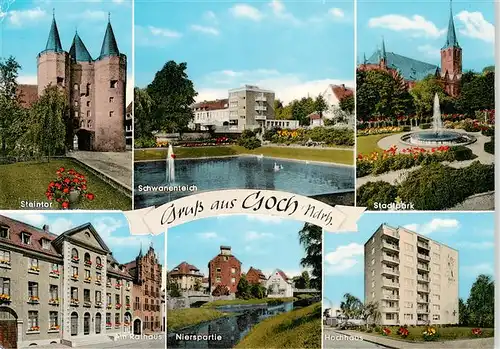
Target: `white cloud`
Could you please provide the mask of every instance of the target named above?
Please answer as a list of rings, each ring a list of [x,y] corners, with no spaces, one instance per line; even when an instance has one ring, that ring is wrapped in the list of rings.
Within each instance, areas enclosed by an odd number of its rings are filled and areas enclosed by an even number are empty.
[[[107,20],[108,16],[108,13],[104,11],[98,10],[87,10],[79,14],[75,15],[75,17],[83,19],[90,21],[103,21]]]
[[[295,74],[284,74],[272,69],[257,69],[249,71],[237,71],[227,70],[214,72],[207,75],[196,85],[198,95],[196,100],[199,101],[219,99],[228,97],[228,89],[240,87],[246,84],[256,85],[264,89],[268,89],[274,91],[277,99],[279,99],[285,103],[289,103],[293,100],[309,96],[316,96],[326,90],[329,84],[344,84],[349,87],[354,86],[354,81],[332,79],[316,80],[306,80]]]
[[[70,220],[66,218],[58,218],[53,221],[50,221],[49,226],[49,231],[53,233],[58,235],[73,228],[77,226],[78,225],[74,223]]]
[[[36,85],[37,83],[37,76],[35,75],[33,76],[18,76],[17,80],[18,84]]]
[[[214,35],[216,36],[219,35],[219,30],[213,27],[197,25],[191,25],[191,27],[190,28],[195,31],[203,33],[203,34]]]
[[[432,22],[419,15],[415,15],[411,17],[393,14],[391,14],[369,19],[368,26],[372,28],[381,28],[403,32],[401,31],[411,32],[415,36],[423,36],[436,38],[442,35],[446,32],[446,29],[440,29]]]
[[[329,14],[335,18],[344,18],[345,16],[345,14],[343,10],[338,8],[331,8],[328,12]]]
[[[244,236],[245,241],[252,241],[264,239],[273,237],[273,234],[261,232],[251,231],[249,231],[245,233],[245,238]]]
[[[182,36],[182,34],[178,32],[164,28],[160,28],[152,26],[148,26],[148,28],[151,34],[154,36],[166,37],[171,38],[177,38],[181,36]]]
[[[284,220],[280,217],[269,215],[247,215],[247,220],[252,221],[257,221],[265,223],[269,223],[278,224],[282,222]]]
[[[254,7],[246,4],[237,4],[230,8],[230,12],[234,17],[248,19],[254,21],[260,21],[263,17],[263,13],[262,15],[261,11]]]
[[[325,273],[331,275],[347,274],[352,273],[352,268],[359,263],[364,252],[364,246],[356,243],[352,243],[344,246],[339,246],[335,251],[327,253],[325,256]]]
[[[460,268],[461,272],[463,272],[468,275],[473,276],[477,276],[480,274],[494,275],[494,269],[492,265],[490,264],[485,263],[481,263],[481,264],[472,265],[468,266],[464,266]]]
[[[9,11],[7,15],[9,21],[12,25],[17,27],[21,27],[26,24],[31,24],[39,20],[46,18],[47,14],[45,10],[43,10],[39,7],[31,9],[23,10],[17,10]]]
[[[440,48],[432,46],[433,45],[422,45],[417,47],[417,50],[430,57],[435,57],[433,58],[440,57]]]
[[[441,232],[455,232],[460,226],[460,222],[455,219],[444,219],[436,218],[425,224],[417,224],[417,223],[405,225],[404,228],[418,233],[424,235],[428,235],[432,233]]]
[[[21,220],[30,224],[37,227],[42,227],[47,222],[47,218],[45,215],[37,213],[31,213],[29,214],[25,214],[21,215]]]
[[[215,23],[217,22],[217,18],[216,14],[212,11],[208,11],[204,13],[203,17],[207,20]]]
[[[460,29],[460,33],[468,37],[485,41],[485,42],[494,43],[495,40],[494,25],[486,20],[481,12],[474,12],[462,11],[456,15],[456,18],[461,21],[465,28]]]
[[[302,23],[302,22],[289,12],[287,12],[285,6],[282,1],[278,0],[272,0],[269,4],[270,7],[275,17],[279,19],[284,20],[288,23],[294,24],[297,25]]]
[[[135,25],[134,29],[135,41],[136,45],[144,46],[149,47],[162,47],[181,37],[182,37],[182,33],[166,28],[161,28],[152,26],[142,27],[144,26]]]
[[[457,243],[457,246],[462,248],[465,249],[474,249],[476,250],[493,249],[495,246],[494,242],[482,241],[484,242],[461,242]]]
[[[203,239],[214,239],[218,237],[218,234],[215,232],[206,232],[204,233],[197,234]]]

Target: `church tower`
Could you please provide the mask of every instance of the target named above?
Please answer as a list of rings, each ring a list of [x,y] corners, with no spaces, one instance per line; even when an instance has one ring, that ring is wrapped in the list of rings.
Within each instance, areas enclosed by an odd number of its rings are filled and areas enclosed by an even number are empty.
[[[94,63],[95,75],[94,74],[95,86],[95,119],[94,150],[101,151],[125,151],[125,133],[124,124],[126,108],[126,99],[127,63],[126,56],[120,53],[109,18],[103,41],[100,55]]]
[[[452,8],[450,0],[450,14],[446,42],[441,51],[441,76],[445,83],[445,88],[447,93],[452,96],[457,96],[459,93],[460,81],[462,74],[462,50],[458,42],[454,24]]]
[[[41,96],[48,85],[61,87],[65,92],[68,96],[70,74],[68,53],[63,50],[54,13],[48,39],[44,50],[40,52],[37,58],[37,75],[38,95]]]

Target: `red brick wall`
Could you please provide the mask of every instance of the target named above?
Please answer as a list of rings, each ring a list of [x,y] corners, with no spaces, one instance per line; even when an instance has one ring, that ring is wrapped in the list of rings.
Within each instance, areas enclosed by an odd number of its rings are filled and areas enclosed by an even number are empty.
[[[246,277],[247,281],[251,284],[259,284],[261,280],[260,279],[259,274],[255,269],[251,269],[246,275]]]
[[[231,293],[235,293],[237,290],[237,286],[241,276],[241,263],[233,256],[226,256],[218,255],[210,261],[209,266],[210,281],[211,291],[220,284],[228,287]],[[220,277],[221,281],[217,283],[217,277]],[[216,272],[217,268],[221,269],[220,273]],[[232,278],[235,278],[235,283],[232,283]],[[233,274],[231,269],[234,268],[235,272]],[[224,257],[228,257],[226,261]]]

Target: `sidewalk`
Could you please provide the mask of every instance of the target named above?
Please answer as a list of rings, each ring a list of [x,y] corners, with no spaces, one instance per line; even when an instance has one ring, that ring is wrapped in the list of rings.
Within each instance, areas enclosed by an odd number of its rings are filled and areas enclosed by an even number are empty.
[[[334,331],[340,334],[361,337],[363,340],[390,348],[395,349],[438,349],[442,348],[455,349],[494,349],[494,337],[473,339],[456,340],[452,340],[444,342],[408,342],[390,339],[388,338],[376,335],[372,335],[361,332],[345,330],[336,330]]]

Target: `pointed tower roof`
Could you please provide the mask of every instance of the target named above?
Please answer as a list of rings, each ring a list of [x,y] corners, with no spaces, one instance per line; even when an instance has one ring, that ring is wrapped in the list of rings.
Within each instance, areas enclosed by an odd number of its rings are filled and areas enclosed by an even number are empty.
[[[366,53],[363,53],[363,64],[366,65],[367,63]]]
[[[54,52],[59,53],[64,52],[62,48],[61,42],[58,29],[55,18],[55,12],[53,12],[53,18],[49,35],[44,52]]]
[[[382,58],[386,61],[387,61],[387,57],[385,45],[385,41],[383,37],[382,38],[382,43],[381,54],[381,58]]]
[[[119,56],[120,54],[118,47],[113,30],[111,24],[110,19],[108,13],[108,22],[100,54],[99,59],[112,56]]]
[[[69,52],[72,59],[77,62],[92,62],[93,60],[90,54],[85,45],[80,37],[76,31],[73,41],[72,45]]]
[[[450,14],[447,33],[447,37],[445,45],[444,44],[443,49],[454,47],[460,48],[457,38],[454,24],[452,6],[452,1],[450,0]]]
[[[142,246],[142,241],[140,244],[140,251],[138,255],[138,259],[139,258],[143,257]]]

